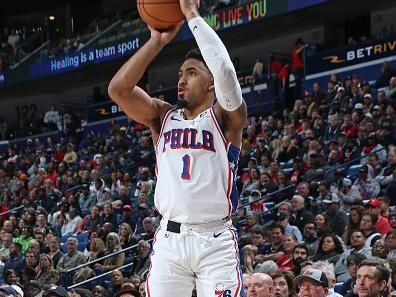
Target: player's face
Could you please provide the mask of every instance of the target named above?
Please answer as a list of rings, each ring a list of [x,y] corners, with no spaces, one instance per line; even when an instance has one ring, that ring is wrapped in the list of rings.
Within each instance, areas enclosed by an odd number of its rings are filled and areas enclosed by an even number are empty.
[[[189,58],[185,61],[181,67],[178,74],[179,79],[178,84],[178,99],[186,102],[188,107],[192,107],[201,104],[203,99],[207,97],[214,89],[212,76],[210,72],[202,62],[196,59]]]

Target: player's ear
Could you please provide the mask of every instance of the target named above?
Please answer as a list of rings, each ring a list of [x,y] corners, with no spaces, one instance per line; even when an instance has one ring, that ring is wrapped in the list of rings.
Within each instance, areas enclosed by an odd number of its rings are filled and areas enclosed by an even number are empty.
[[[211,77],[209,81],[209,85],[208,90],[210,91],[214,91],[214,79],[211,75]]]

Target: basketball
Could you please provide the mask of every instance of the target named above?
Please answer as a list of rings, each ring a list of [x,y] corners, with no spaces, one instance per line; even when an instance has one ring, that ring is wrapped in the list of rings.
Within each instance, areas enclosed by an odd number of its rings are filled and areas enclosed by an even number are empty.
[[[184,17],[180,7],[179,0],[137,0],[137,5],[138,11],[140,15],[144,22],[153,28],[162,31],[166,30],[182,21]]]

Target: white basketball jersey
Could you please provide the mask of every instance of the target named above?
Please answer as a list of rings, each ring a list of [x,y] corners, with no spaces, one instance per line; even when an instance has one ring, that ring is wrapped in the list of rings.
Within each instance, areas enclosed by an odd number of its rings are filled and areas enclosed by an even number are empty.
[[[185,120],[181,110],[171,109],[164,117],[159,138],[156,145],[157,168],[157,183],[154,200],[156,208],[164,218],[180,223],[191,224],[199,224],[217,221],[228,217],[236,210],[239,196],[236,189],[234,179],[239,157],[240,150],[226,140],[215,117],[214,110],[211,108],[199,114],[194,120]]]

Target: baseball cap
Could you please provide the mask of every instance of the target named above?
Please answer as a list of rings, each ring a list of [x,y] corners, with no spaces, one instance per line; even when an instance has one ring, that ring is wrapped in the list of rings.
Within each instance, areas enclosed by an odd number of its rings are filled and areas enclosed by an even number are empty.
[[[305,279],[310,279],[315,281],[321,285],[326,288],[328,287],[328,281],[326,276],[322,271],[315,269],[309,269],[305,271],[304,274],[300,275],[295,278],[295,282],[297,286],[300,286],[302,281]]]
[[[333,203],[338,203],[340,200],[338,196],[336,195],[338,194],[333,193],[332,192],[330,197],[326,197],[331,199],[324,199],[323,202],[324,203],[328,204]]]
[[[108,192],[111,193],[111,189],[107,187],[105,187],[104,190],[104,192]]]
[[[253,190],[253,192],[252,190],[250,194],[252,195],[255,194],[259,196],[260,198],[261,196],[261,192],[257,190]]]
[[[374,198],[370,199],[367,203],[366,206],[370,207],[374,207],[375,208],[380,207],[381,204],[379,200]]]
[[[339,141],[335,139],[333,139],[329,141],[329,144],[333,144],[331,143],[338,145],[339,145]]]
[[[123,210],[132,211],[132,209],[131,205],[124,205]]]
[[[308,153],[309,155],[309,157],[316,158],[320,157],[320,154],[316,151],[312,151]]]
[[[87,289],[83,288],[76,288],[72,289],[73,294],[74,293],[76,293],[82,297],[91,297],[93,296],[91,292]]]
[[[363,104],[361,103],[356,103],[354,107],[354,109],[363,109]]]
[[[282,213],[278,213],[274,218],[274,221],[279,221],[277,222],[285,220],[287,218],[286,214]]]
[[[293,161],[293,162],[297,162],[295,163],[299,162],[303,162],[303,160],[299,157],[298,156],[294,158]]]
[[[30,286],[33,286],[39,288],[41,291],[41,285],[39,281],[35,280],[30,280],[30,283],[29,281]]]
[[[342,184],[343,186],[350,187],[352,185],[352,181],[350,179],[346,178],[344,178]]]
[[[364,116],[369,118],[372,119],[373,119],[373,115],[369,112],[368,112],[364,114]]]
[[[118,291],[115,295],[115,297],[119,297],[124,294],[126,294],[130,295],[134,297],[136,297],[140,296],[140,294],[135,288],[132,284],[128,283],[125,283],[122,287],[120,291]]]
[[[95,155],[94,154],[93,160],[97,160],[99,158],[103,158],[103,155],[99,153]]]
[[[137,206],[140,208],[148,209],[150,207],[145,203],[141,203]]]
[[[388,218],[389,217],[390,218],[391,217],[395,217],[396,215],[396,210],[392,210],[390,211],[389,212]]]
[[[379,105],[375,105],[373,108],[373,110],[382,110],[381,106]]]
[[[370,94],[365,94],[363,98],[367,98],[372,99],[372,95]]]
[[[359,169],[359,173],[368,173],[368,167],[365,165],[364,165]]]
[[[68,297],[68,293],[67,293],[66,289],[60,286],[54,286],[56,285],[52,286],[48,289],[46,291],[43,295],[45,297],[45,296],[54,295],[61,297]]]
[[[257,165],[257,159],[253,157],[250,157],[248,161],[252,161],[256,163]]]
[[[343,91],[344,93],[345,89],[344,87],[343,87],[338,87],[337,92]]]

